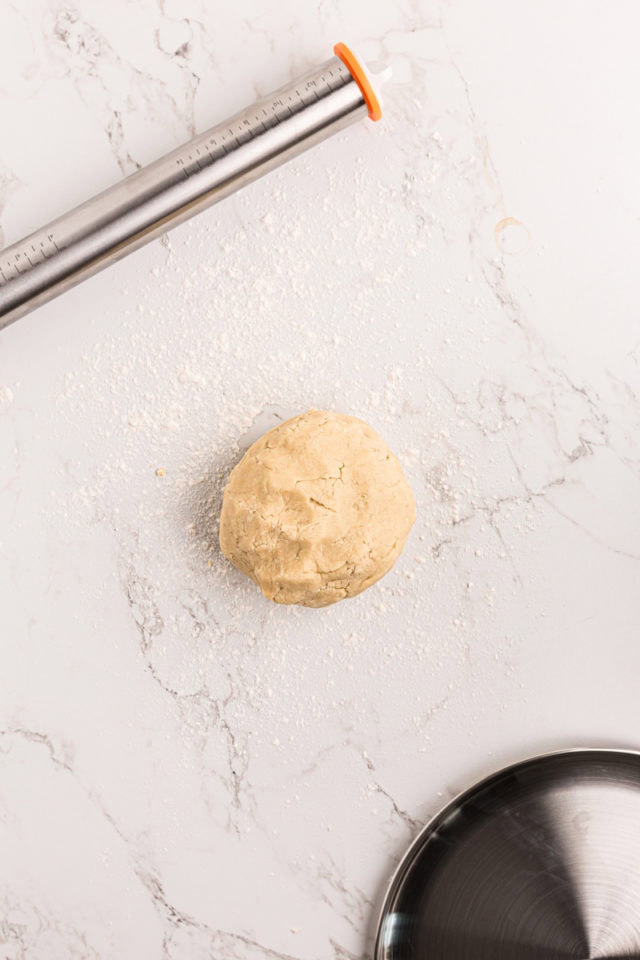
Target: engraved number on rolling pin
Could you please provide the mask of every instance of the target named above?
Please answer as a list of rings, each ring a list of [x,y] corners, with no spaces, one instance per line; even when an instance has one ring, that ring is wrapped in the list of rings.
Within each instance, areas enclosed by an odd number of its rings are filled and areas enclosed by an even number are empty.
[[[340,65],[301,85],[263,105],[255,113],[251,112],[231,127],[216,127],[214,132],[208,139],[199,142],[197,146],[191,145],[188,153],[176,159],[176,164],[180,169],[185,179],[224,157],[238,147],[271,128],[276,126],[283,120],[299,112],[312,103],[320,99],[319,93],[325,90],[332,90],[343,82],[348,68]]]
[[[7,282],[43,262],[60,251],[53,234],[49,233],[34,237],[25,241],[21,249],[13,253],[10,258],[5,258],[0,250],[0,281]]]

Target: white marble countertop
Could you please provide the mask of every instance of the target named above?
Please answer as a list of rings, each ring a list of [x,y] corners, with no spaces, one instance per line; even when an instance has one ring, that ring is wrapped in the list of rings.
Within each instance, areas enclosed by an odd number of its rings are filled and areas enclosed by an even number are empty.
[[[35,0],[28,4],[0,0],[0,230],[6,244],[323,59],[342,38],[395,68],[382,124],[364,121],[5,330],[0,344],[0,958],[236,958],[240,960],[350,960],[368,956],[384,887],[411,838],[445,799],[495,767],[538,751],[578,744],[640,745],[640,287],[638,4],[431,0],[301,4],[207,3],[202,0]],[[402,459],[418,502],[418,522],[399,565],[378,587],[324,612],[273,607],[212,549],[220,485],[240,446],[283,413],[313,406],[336,408],[370,420]]]

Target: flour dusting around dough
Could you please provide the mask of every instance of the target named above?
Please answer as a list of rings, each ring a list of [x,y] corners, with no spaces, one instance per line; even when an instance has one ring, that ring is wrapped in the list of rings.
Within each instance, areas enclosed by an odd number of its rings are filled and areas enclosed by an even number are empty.
[[[433,348],[449,336],[449,316],[429,310],[429,290],[457,284],[435,254],[443,236],[435,191],[444,172],[442,143],[427,159],[428,179],[421,181],[407,171],[408,157],[388,163],[396,144],[392,110],[384,131],[356,127],[181,227],[137,256],[143,272],[128,258],[94,344],[61,382],[57,413],[61,431],[79,429],[92,440],[66,467],[73,482],[71,497],[54,508],[62,532],[72,523],[115,531],[123,592],[145,602],[132,612],[140,631],[143,655],[158,683],[181,694],[186,724],[196,732],[203,722],[188,695],[208,684],[218,663],[234,664],[242,647],[243,697],[269,722],[280,724],[283,716],[302,726],[322,720],[327,708],[326,695],[299,702],[296,691],[306,670],[320,671],[330,702],[346,695],[351,674],[392,684],[423,665],[435,678],[453,661],[466,665],[470,629],[467,595],[492,604],[495,588],[472,547],[494,550],[494,535],[473,505],[479,493],[473,456],[465,447],[474,430],[451,431],[453,400],[430,360]],[[251,442],[278,422],[311,407],[345,410],[373,425],[397,454],[416,499],[418,519],[397,570],[359,598],[326,609],[321,617],[302,608],[267,605],[251,583],[221,555],[218,545],[220,507],[229,473]],[[466,269],[459,279],[461,296],[469,300],[468,336],[446,348],[456,366],[468,344],[481,342],[484,324],[481,304],[472,305]],[[469,202],[463,179],[447,190],[446,217]],[[368,697],[349,694],[353,717],[369,715]],[[309,616],[313,616],[313,642],[321,660],[308,661]],[[416,286],[416,258],[434,264]],[[383,135],[385,149],[371,149],[369,137]],[[448,624],[435,633],[425,628],[431,621]],[[451,573],[460,542],[461,568]]]

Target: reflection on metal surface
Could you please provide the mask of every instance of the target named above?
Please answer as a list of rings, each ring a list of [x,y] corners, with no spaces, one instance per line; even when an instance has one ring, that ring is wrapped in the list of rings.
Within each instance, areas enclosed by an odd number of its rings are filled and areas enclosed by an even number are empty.
[[[401,865],[390,888],[382,914],[375,954],[377,960],[522,960],[640,958],[640,754],[620,751],[581,750],[535,758],[501,771],[458,798],[427,826]]]

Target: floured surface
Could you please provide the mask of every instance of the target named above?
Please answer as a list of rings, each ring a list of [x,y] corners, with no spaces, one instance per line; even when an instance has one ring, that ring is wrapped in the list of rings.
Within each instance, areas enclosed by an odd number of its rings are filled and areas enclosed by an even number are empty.
[[[365,955],[383,885],[412,835],[445,797],[495,765],[539,748],[579,741],[640,741],[637,713],[640,532],[637,288],[637,174],[624,158],[637,155],[634,29],[602,42],[602,12],[544,4],[526,24],[502,1],[490,18],[472,2],[305,11],[286,3],[267,17],[257,7],[213,13],[200,4],[101,5],[84,0],[71,11],[43,1],[25,15],[5,6],[0,34],[13,40],[0,59],[0,121],[9,130],[0,159],[0,229],[8,242],[326,56],[339,34],[395,67],[383,122],[354,127],[4,332],[0,345],[0,638],[0,931],[14,955],[41,958],[147,956],[348,960]],[[398,455],[417,499],[418,519],[399,576],[354,600],[318,613],[270,606],[215,551],[220,494],[231,467],[261,431],[311,406],[348,410],[377,428]],[[540,29],[550,73],[540,75],[537,48],[523,41]],[[584,48],[568,43],[579,14]],[[622,4],[619,24],[635,18],[633,3]],[[35,149],[35,131],[50,149]]]

